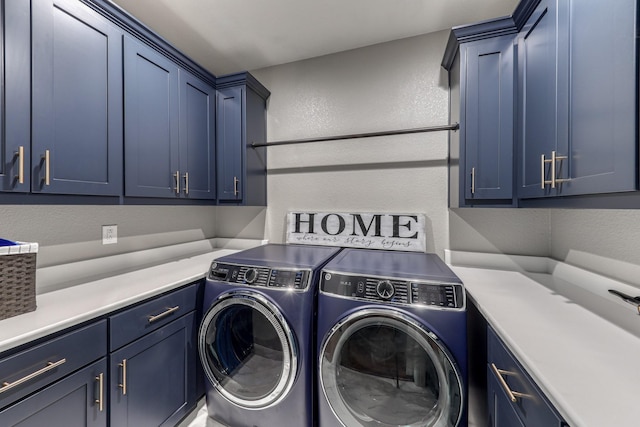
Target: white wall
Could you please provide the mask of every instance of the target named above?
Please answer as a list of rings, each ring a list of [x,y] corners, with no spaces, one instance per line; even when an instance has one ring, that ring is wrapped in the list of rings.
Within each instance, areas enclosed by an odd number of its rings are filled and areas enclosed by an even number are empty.
[[[40,243],[37,266],[41,267],[117,254],[215,237],[216,207],[212,206],[118,206],[80,205],[0,205],[0,237],[24,241]],[[101,245],[101,226],[108,224],[118,224],[118,243],[114,245]]]
[[[298,145],[271,147],[268,153],[268,203],[265,235],[270,241],[281,242],[285,237],[286,214],[289,210],[422,213],[427,215],[427,249],[442,256],[444,248],[539,255],[547,255],[549,251],[548,231],[549,227],[548,212],[541,211],[516,212],[512,209],[448,212],[448,136],[445,131],[410,135],[332,141]],[[442,125],[448,123],[448,88],[447,75],[440,65],[449,32],[444,31],[259,70],[251,72],[271,91],[268,107],[268,141],[273,141]]]
[[[591,210],[550,209],[551,228],[550,232],[551,244],[551,256],[556,259],[621,280],[640,288],[640,210],[589,209]]]

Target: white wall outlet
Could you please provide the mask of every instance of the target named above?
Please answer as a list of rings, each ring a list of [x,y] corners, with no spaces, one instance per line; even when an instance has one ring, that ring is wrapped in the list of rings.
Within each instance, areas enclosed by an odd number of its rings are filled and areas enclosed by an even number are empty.
[[[103,245],[112,244],[116,244],[117,242],[117,225],[103,225],[102,228],[102,243]]]

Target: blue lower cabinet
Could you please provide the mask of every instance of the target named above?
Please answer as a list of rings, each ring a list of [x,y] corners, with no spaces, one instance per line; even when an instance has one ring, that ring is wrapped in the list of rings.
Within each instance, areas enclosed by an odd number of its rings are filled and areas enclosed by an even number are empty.
[[[196,326],[195,312],[191,312],[111,353],[110,358],[110,405],[111,425],[121,427],[145,427],[174,426],[195,407],[196,403]]]
[[[488,413],[489,417],[488,426],[493,427],[525,427],[513,407],[512,403],[499,382],[499,380],[490,367],[487,371],[487,377]]]
[[[107,427],[107,363],[105,357],[96,362],[10,406],[0,411],[0,424],[4,427],[16,426],[25,427]]]
[[[525,370],[498,337],[492,328],[488,328],[487,337],[487,384],[489,423],[489,427],[559,427],[566,426],[565,422]]]

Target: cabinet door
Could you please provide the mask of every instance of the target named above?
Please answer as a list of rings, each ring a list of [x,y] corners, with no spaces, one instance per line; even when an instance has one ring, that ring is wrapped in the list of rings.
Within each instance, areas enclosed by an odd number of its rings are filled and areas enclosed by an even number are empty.
[[[178,115],[178,67],[170,60],[151,48],[126,35],[124,42],[125,132],[125,195],[147,197],[178,197],[180,181],[178,145],[179,140]]]
[[[111,424],[120,427],[144,427],[173,426],[196,405],[196,391],[195,365],[197,361],[196,350],[196,328],[194,311],[118,350],[110,354],[110,394]]]
[[[568,88],[559,87],[561,96],[568,96],[568,105],[560,110],[567,115],[560,117],[559,122],[569,122],[567,131],[568,149],[563,154],[569,156],[565,170],[558,172],[561,179],[569,179],[561,184],[559,194],[564,195],[587,194],[635,190],[637,157],[636,142],[637,111],[636,106],[637,90],[633,90],[636,85],[636,0],[618,0],[614,2],[605,2],[597,0],[572,0],[562,3],[559,16],[563,33],[559,34],[559,43],[568,53],[562,57],[570,63],[560,68],[568,70]]]
[[[180,170],[183,181],[181,186],[182,194],[186,197],[196,199],[215,199],[216,192],[215,183],[215,90],[207,84],[187,72],[180,70]]]
[[[524,425],[513,408],[512,404],[502,388],[493,372],[488,368],[487,375],[488,379],[487,388],[489,420],[488,425],[491,427],[524,427]]]
[[[551,167],[546,163],[542,163],[542,154],[550,158],[552,151],[558,151],[558,118],[557,87],[558,75],[562,73],[558,68],[557,23],[556,0],[542,0],[521,31],[518,37],[518,91],[519,109],[517,126],[518,132],[517,142],[519,147],[518,196],[522,198],[543,196],[551,192],[550,186],[543,187],[542,181],[550,178]]]
[[[24,399],[0,412],[0,425],[5,426],[36,427],[46,426],[55,427],[106,427],[107,423],[106,381],[107,369],[106,357],[98,361]]]
[[[507,199],[510,203],[513,196],[514,96],[514,36],[503,36],[470,43],[460,49],[463,57],[463,85],[465,118],[461,131],[461,136],[465,144],[465,174],[464,181],[466,199]]]
[[[243,178],[244,118],[244,87],[223,88],[217,92],[216,133],[217,153],[218,189],[218,201],[242,201],[244,182]]]
[[[32,122],[32,177],[31,188],[33,192],[102,195],[121,195],[122,188],[122,33],[105,19],[80,2],[72,0],[32,0],[33,35]]]
[[[30,192],[30,160],[31,155],[30,132],[30,101],[31,97],[30,76],[30,13],[29,2],[25,1],[19,2],[2,0],[0,3],[2,7],[0,15],[1,24],[4,31],[0,33],[0,44],[4,53],[4,57],[0,64],[0,74],[3,78],[4,84],[0,86],[0,191]]]

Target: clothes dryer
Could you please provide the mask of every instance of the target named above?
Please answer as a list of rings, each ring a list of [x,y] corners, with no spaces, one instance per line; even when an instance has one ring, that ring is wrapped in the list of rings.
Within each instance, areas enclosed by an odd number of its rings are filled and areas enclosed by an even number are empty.
[[[466,311],[464,286],[454,273],[434,254],[355,249],[345,249],[323,268],[318,299],[318,358],[319,392],[318,421],[319,427],[358,426],[467,427]]]
[[[209,417],[220,423],[234,427],[313,426],[315,422],[315,320],[317,289],[320,270],[341,248],[268,244],[217,259],[212,263],[205,285],[203,319],[199,329],[198,344],[200,357],[206,376],[206,400]]]

